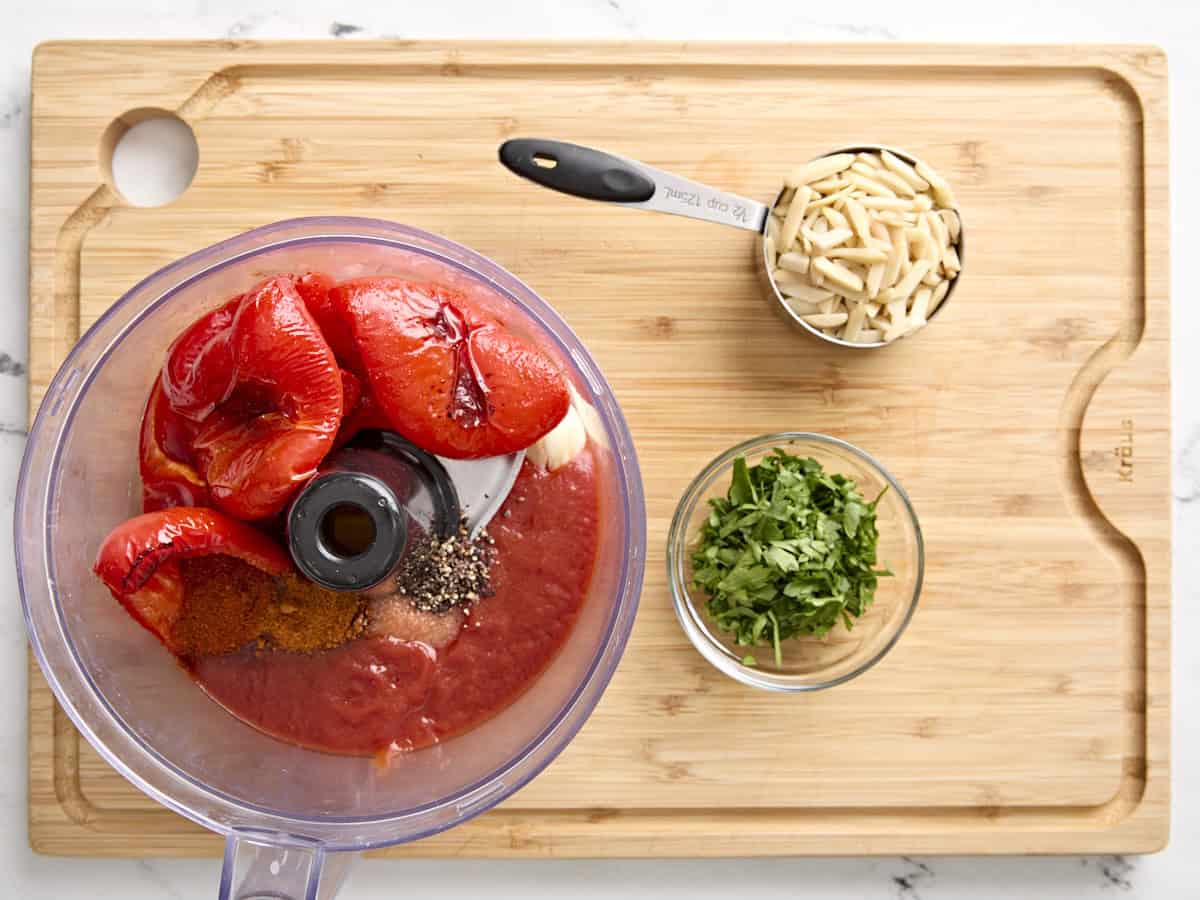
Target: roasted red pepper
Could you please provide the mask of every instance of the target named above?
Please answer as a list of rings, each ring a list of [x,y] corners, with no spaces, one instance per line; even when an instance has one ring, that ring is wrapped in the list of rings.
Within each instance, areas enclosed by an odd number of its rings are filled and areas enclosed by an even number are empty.
[[[373,399],[394,429],[426,450],[452,458],[474,458],[507,453],[526,448],[557,425],[569,407],[569,395],[563,379],[553,362],[455,291],[433,285],[408,282],[399,278],[377,277],[344,282],[329,292],[330,304],[350,325]]]
[[[345,412],[335,440],[335,448],[339,448],[347,443],[363,430],[374,429],[392,429],[390,421],[384,414],[372,396],[368,387],[350,371],[342,369]]]
[[[298,292],[341,366],[352,371],[357,375],[363,376],[363,367],[349,322],[341,309],[335,306],[331,294],[335,286],[332,279],[324,274],[309,272],[296,279],[295,284]],[[347,411],[351,408],[348,404]]]
[[[221,403],[227,399],[234,387],[237,372],[232,341],[234,319],[243,298],[239,296],[196,321],[178,337],[169,348],[161,379],[166,398],[174,412],[194,421],[202,421]]]
[[[179,506],[209,506],[210,500],[206,483],[191,461],[191,442],[196,426],[174,411],[169,404],[160,382],[155,380],[142,421],[139,448],[139,466],[143,489],[143,512]]]
[[[194,507],[178,507],[137,516],[114,529],[101,545],[94,570],[116,598],[136,620],[171,648],[171,630],[182,614],[184,598],[179,563],[184,558],[217,554],[232,556],[271,574],[280,575],[291,569],[291,562],[284,550],[254,528],[211,509]]]
[[[359,405],[364,400],[364,389],[361,379],[351,371],[346,369],[340,369],[343,395],[343,408],[344,418],[349,416]]]
[[[331,447],[343,415],[343,383],[335,357],[289,276],[274,277],[192,326],[173,346],[164,369],[163,387],[173,408],[198,423],[188,454],[207,483],[212,504],[241,520],[264,519],[282,510],[292,495],[314,472]]]

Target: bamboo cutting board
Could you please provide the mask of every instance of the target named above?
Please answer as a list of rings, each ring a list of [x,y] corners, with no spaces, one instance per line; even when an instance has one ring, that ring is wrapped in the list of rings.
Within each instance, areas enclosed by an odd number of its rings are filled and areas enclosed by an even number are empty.
[[[611,689],[581,734],[549,770],[500,808],[448,833],[385,855],[573,856],[1154,851],[1167,840],[1170,574],[1166,66],[1160,51],[1129,47],[974,47],[596,44],[103,43],[42,44],[33,64],[31,366],[33,406],[77,334],[137,280],[173,259],[244,230],[286,217],[336,213],[393,219],[449,236],[499,261],[555,304],[600,362],[627,414],[641,457],[649,511],[649,572],[633,637]],[[748,435],[791,428],[832,433],[876,453],[907,488],[922,519],[928,550],[926,587],[910,630],[884,662],[854,682],[814,696],[772,696],[751,692],[713,671],[687,643],[672,614],[662,561],[669,517],[691,477],[715,454]],[[957,188],[971,247],[962,288],[927,332],[884,351],[850,355],[784,329],[756,289],[751,234],[572,200],[523,183],[499,168],[495,146],[510,135],[549,136],[607,148],[756,198],[770,197],[790,164],[863,139],[907,148],[941,170]],[[34,667],[30,679],[30,839],[39,852],[82,855],[215,854],[219,840],[138,794],[78,737]],[[149,110],[174,111],[194,128],[201,152],[195,183],[167,208],[132,209],[107,185],[105,156],[122,130]]]

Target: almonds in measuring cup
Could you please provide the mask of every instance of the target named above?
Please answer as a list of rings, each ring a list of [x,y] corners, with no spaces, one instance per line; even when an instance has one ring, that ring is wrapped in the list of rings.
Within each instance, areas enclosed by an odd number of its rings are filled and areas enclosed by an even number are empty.
[[[909,163],[886,150],[828,155],[804,164],[786,176],[784,190],[767,220],[766,257],[774,280],[789,307],[808,324],[829,336],[856,343],[890,342],[921,329],[938,308],[961,269],[959,257],[960,220],[947,182],[922,162]]]

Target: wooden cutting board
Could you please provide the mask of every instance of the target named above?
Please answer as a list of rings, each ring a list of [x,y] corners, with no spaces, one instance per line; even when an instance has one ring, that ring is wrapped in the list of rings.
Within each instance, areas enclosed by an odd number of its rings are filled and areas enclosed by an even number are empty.
[[[447,235],[501,262],[553,302],[588,345],[614,386],[637,440],[649,503],[649,567],[636,629],[617,676],[584,731],[546,773],[498,809],[451,832],[385,855],[584,856],[1154,851],[1168,833],[1170,525],[1166,60],[1152,48],[851,45],[226,43],[56,43],[40,45],[33,60],[31,366],[33,406],[77,334],[137,280],[177,257],[255,226],[292,216],[338,213],[393,219]],[[925,591],[909,632],[882,664],[852,683],[808,697],[756,694],[714,672],[687,643],[671,611],[662,561],[669,517],[690,478],[716,453],[747,436],[787,428],[831,432],[878,454],[907,488],[922,519],[929,553]],[[968,269],[952,303],[923,335],[880,352],[850,355],[783,329],[756,287],[751,234],[576,201],[519,182],[496,163],[496,144],[512,135],[544,135],[605,147],[753,197],[768,198],[792,163],[864,139],[911,149],[955,184],[970,237]],[[213,854],[219,841],[137,793],[78,737],[34,667],[30,679],[30,840],[38,852],[81,855]],[[199,173],[185,195],[166,208],[129,208],[106,182],[105,155],[120,132],[149,109],[174,111],[194,128],[200,147]]]

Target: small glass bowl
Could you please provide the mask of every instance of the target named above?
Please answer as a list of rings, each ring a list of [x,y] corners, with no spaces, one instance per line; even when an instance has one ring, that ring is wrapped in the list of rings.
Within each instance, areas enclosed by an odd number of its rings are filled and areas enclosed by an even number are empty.
[[[906,493],[882,465],[867,453],[839,439],[814,433],[786,432],[755,437],[726,451],[706,466],[689,487],[678,505],[670,528],[667,557],[668,574],[675,610],[683,629],[698,651],[716,668],[741,683],[766,690],[799,692],[823,689],[848,681],[873,666],[895,645],[915,611],[924,575],[924,546],[919,522]],[[816,458],[829,474],[841,474],[855,481],[864,500],[873,501],[886,486],[887,490],[876,509],[879,534],[877,565],[895,574],[880,578],[873,604],[849,631],[840,623],[825,638],[797,637],[782,642],[782,665],[776,666],[773,646],[737,646],[733,636],[717,628],[707,615],[707,593],[692,583],[692,555],[699,530],[709,512],[708,499],[724,495],[730,484],[734,459],[743,455],[751,466],[779,447],[799,456]],[[758,665],[743,664],[746,654],[754,655]]]

